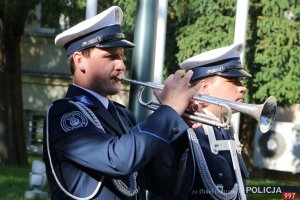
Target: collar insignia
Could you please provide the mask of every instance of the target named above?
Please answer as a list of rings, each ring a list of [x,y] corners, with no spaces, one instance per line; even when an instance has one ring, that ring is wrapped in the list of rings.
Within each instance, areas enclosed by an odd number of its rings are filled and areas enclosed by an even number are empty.
[[[84,95],[82,95],[74,97],[80,102],[87,106],[90,106],[95,105],[88,97]]]

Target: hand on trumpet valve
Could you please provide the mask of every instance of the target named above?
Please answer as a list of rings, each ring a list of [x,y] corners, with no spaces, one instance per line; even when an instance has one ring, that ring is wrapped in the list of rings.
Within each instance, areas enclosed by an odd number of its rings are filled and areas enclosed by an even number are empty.
[[[200,123],[194,120],[192,120],[188,117],[186,116],[191,115],[196,112],[201,112],[201,111],[203,108],[203,103],[197,101],[191,100],[189,103],[189,104],[186,110],[185,114],[183,114],[183,117],[185,121],[189,126],[189,127],[194,128],[192,129],[198,128],[200,127],[202,123]]]
[[[196,102],[192,100],[189,104],[188,106],[188,110],[191,110],[193,112],[197,112],[201,109],[203,109],[199,106],[201,106],[200,103]]]
[[[197,85],[193,87],[190,87],[189,81],[193,74],[194,73],[190,70],[186,73],[182,70],[177,70],[175,73],[170,75],[167,79],[164,86],[163,90],[159,91],[158,90],[154,90],[154,94],[155,96],[162,105],[167,105],[173,108],[178,114],[182,115],[185,111],[190,101],[200,88],[200,84]]]

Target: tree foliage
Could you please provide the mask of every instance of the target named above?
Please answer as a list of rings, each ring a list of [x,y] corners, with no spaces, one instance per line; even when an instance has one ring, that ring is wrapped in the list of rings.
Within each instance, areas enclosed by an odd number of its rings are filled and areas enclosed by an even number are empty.
[[[262,100],[271,95],[275,96],[280,105],[288,105],[294,103],[300,103],[300,84],[299,80],[300,74],[300,60],[299,56],[300,52],[300,32],[299,28],[300,22],[300,5],[298,1],[291,0],[273,1],[262,0],[253,2],[250,7],[251,23],[251,27],[249,33],[252,37],[247,44],[253,48],[250,48],[247,54],[251,54],[247,60],[251,60],[252,61],[247,63],[251,72],[254,76],[251,87],[252,98],[255,100]]]
[[[188,58],[205,51],[233,43],[235,7],[235,1],[231,0],[223,1],[211,1],[199,0],[195,1],[191,0],[186,1],[184,0],[176,0],[169,3],[169,23],[168,28],[174,26],[173,30],[174,30],[172,37],[173,37],[172,42],[176,41],[176,52],[173,53],[177,56],[172,58],[175,62],[167,62],[170,73],[174,71],[178,68],[179,63]]]

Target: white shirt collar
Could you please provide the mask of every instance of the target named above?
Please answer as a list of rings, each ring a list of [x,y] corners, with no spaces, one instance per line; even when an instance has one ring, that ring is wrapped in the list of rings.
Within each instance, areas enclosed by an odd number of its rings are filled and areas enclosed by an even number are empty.
[[[202,111],[206,114],[210,116],[217,118],[215,119],[220,119],[220,117],[218,117],[206,108],[203,108]],[[223,118],[221,118],[221,121],[223,122],[226,120]]]
[[[203,108],[202,111],[208,115],[215,117],[216,117],[214,114],[207,109],[205,108]]]
[[[103,104],[106,109],[108,108],[109,100],[101,95],[93,91],[82,87],[73,83],[73,85],[74,85],[86,91],[95,97]]]

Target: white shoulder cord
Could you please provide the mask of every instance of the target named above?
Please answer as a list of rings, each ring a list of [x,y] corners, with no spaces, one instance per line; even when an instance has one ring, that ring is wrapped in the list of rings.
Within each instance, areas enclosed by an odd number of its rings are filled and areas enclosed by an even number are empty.
[[[97,186],[92,194],[86,197],[79,197],[75,196],[67,191],[62,185],[58,179],[55,172],[52,162],[49,144],[49,112],[52,106],[53,105],[51,105],[48,110],[46,117],[46,140],[49,162],[51,169],[53,175],[58,185],[62,191],[70,197],[77,200],[88,200],[93,198],[99,190],[102,184],[104,177],[99,181]],[[121,193],[127,196],[133,196],[138,192],[136,180],[137,172],[133,173],[135,174],[130,175],[129,179],[130,183],[129,191],[128,189],[124,183],[120,180],[116,180],[112,179],[114,184]],[[97,118],[92,111],[83,104],[79,102],[68,101],[77,107],[96,127],[104,131],[104,129],[100,122]]]
[[[129,188],[127,187],[125,183],[124,183],[120,180],[112,179],[112,181],[116,188],[124,195],[130,197],[134,196],[138,192],[136,178],[138,174],[139,173],[135,172],[129,176]],[[94,124],[95,126],[101,129],[105,132],[103,127],[98,119],[90,109],[80,102],[76,102],[70,101],[70,103],[72,103],[80,109]],[[87,111],[88,113],[88,114],[86,113]],[[93,117],[92,118],[92,119],[89,118]],[[81,108],[83,107],[84,109]]]
[[[127,187],[125,183],[124,183],[120,180],[118,180],[112,179],[113,183],[118,190],[124,195],[130,197],[134,196],[138,192],[136,178],[138,174],[139,173],[135,172],[134,173],[130,175],[129,180],[129,188]]]
[[[225,193],[219,190],[215,184],[208,169],[208,167],[205,159],[200,145],[197,137],[193,129],[190,128],[186,131],[188,132],[189,142],[192,149],[192,154],[195,158],[198,169],[199,172],[203,180],[206,189],[209,190],[212,197],[217,200],[219,199],[222,200],[227,200],[236,199],[238,191],[238,185],[236,184],[235,183],[231,191],[227,193]]]
[[[62,185],[58,179],[55,172],[52,162],[50,150],[49,145],[49,112],[52,106],[52,104],[48,110],[46,117],[46,136],[47,150],[48,154],[49,162],[51,169],[53,175],[56,181],[56,182],[60,188],[65,194],[74,199],[79,200],[89,200],[93,198],[99,190],[102,184],[103,178],[99,181],[97,186],[92,194],[86,197],[79,197],[75,196],[67,191]]]

